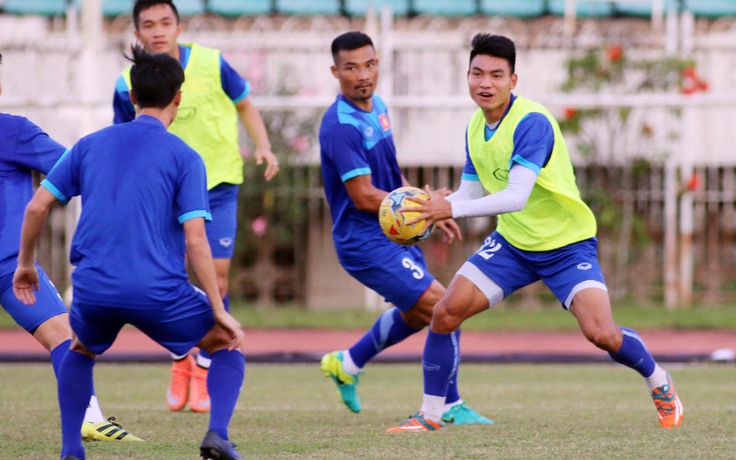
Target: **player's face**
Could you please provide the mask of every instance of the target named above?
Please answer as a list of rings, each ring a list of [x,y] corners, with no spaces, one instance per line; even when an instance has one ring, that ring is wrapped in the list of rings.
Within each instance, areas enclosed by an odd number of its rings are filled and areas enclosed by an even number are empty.
[[[470,63],[470,67],[467,76],[470,96],[483,111],[487,122],[494,123],[500,120],[509,104],[511,97],[511,92],[517,83],[517,75],[511,72],[510,65],[506,59],[485,55],[476,55]]]
[[[332,73],[340,82],[341,93],[347,98],[360,107],[370,110],[370,101],[376,87],[379,73],[378,69],[379,61],[372,46],[365,46],[351,51],[343,50],[339,52],[337,63],[331,67]]]
[[[140,12],[138,30],[135,31],[135,36],[148,52],[156,54],[165,53],[173,55],[177,47],[177,42],[178,36],[181,31],[181,27],[172,8],[168,5],[164,4],[156,4]]]

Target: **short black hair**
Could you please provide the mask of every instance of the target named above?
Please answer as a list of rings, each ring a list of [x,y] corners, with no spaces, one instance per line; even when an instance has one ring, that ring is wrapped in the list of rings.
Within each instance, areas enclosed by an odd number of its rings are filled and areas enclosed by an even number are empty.
[[[367,34],[357,31],[350,31],[352,32],[347,32],[340,35],[333,40],[331,47],[331,52],[333,57],[333,61],[337,64],[338,60],[339,51],[352,51],[367,46],[374,47],[372,40]]]
[[[130,73],[131,89],[137,104],[141,108],[153,107],[158,108],[165,108],[172,102],[184,81],[184,72],[178,60],[165,53],[159,54],[149,54],[141,45],[135,45],[131,47],[132,56],[125,57],[133,63]]]
[[[136,0],[133,9],[132,15],[135,29],[138,30],[139,26],[139,22],[140,14],[142,11],[159,4],[169,5],[172,9],[175,15],[178,24],[180,19],[178,11],[172,0]]]
[[[473,60],[476,55],[486,55],[501,58],[508,61],[512,75],[515,71],[516,52],[514,42],[505,36],[489,34],[490,33],[479,33],[474,36],[471,43],[470,57],[469,61]]]

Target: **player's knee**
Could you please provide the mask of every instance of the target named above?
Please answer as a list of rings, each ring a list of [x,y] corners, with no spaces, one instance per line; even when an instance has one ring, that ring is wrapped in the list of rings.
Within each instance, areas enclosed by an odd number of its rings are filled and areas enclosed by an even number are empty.
[[[585,334],[587,339],[597,347],[608,352],[617,352],[621,345],[621,334],[620,330],[607,328],[598,328]]]
[[[402,317],[405,323],[409,326],[416,329],[424,328],[430,323],[432,316],[432,307],[418,303],[406,312],[402,312]]]
[[[431,322],[431,327],[434,332],[448,334],[458,329],[462,323],[463,319],[461,315],[454,314],[451,308],[444,302],[440,301],[435,305]]]
[[[222,298],[223,298],[227,295],[229,288],[229,278],[227,275],[221,276],[222,275],[217,275],[217,281],[219,293],[221,297]]]

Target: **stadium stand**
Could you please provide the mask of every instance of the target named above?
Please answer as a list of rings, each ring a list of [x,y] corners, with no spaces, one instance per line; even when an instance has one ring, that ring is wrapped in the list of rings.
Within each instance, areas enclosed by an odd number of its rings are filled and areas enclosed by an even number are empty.
[[[479,12],[484,15],[501,16],[506,16],[522,18],[532,18],[541,16],[545,14],[545,0],[518,0],[511,2],[503,0],[480,0],[479,7]]]
[[[337,15],[341,14],[341,6],[339,0],[322,0],[318,1],[310,0],[276,0],[276,12],[289,15]]]
[[[369,8],[374,8],[376,12],[380,13],[385,7],[389,7],[395,16],[405,16],[409,14],[410,10],[410,0],[344,0],[344,9],[346,14],[350,16],[364,16]]]
[[[207,7],[207,11],[214,14],[227,17],[253,16],[256,15],[266,15],[272,13],[273,6],[271,0],[208,0]]]
[[[67,4],[67,0],[4,0],[2,6],[3,10],[7,13],[25,15],[56,16],[63,16],[66,12]]]
[[[475,0],[413,0],[413,9],[416,14],[450,16],[469,16],[477,13],[477,6]]]
[[[695,16],[711,18],[715,18],[727,16],[736,16],[736,0],[684,0],[684,9],[692,12]]]
[[[597,17],[610,17],[614,12],[613,4],[611,2],[597,1],[577,0],[575,3],[575,13],[577,17],[588,17],[592,18]],[[565,14],[566,0],[548,0],[548,9],[551,14],[559,16],[564,16]]]

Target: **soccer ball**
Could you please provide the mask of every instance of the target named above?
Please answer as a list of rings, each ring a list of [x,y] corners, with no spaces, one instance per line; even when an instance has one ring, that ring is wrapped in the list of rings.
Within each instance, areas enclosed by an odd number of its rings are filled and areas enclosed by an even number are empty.
[[[384,233],[390,240],[403,245],[413,245],[425,240],[429,237],[434,227],[434,224],[426,228],[424,219],[411,225],[405,225],[405,222],[414,218],[419,213],[411,212],[399,212],[398,210],[403,207],[408,207],[417,206],[417,204],[409,200],[405,200],[406,197],[417,197],[425,200],[429,200],[430,196],[427,192],[415,187],[401,187],[391,191],[382,202],[378,213],[380,225]]]

